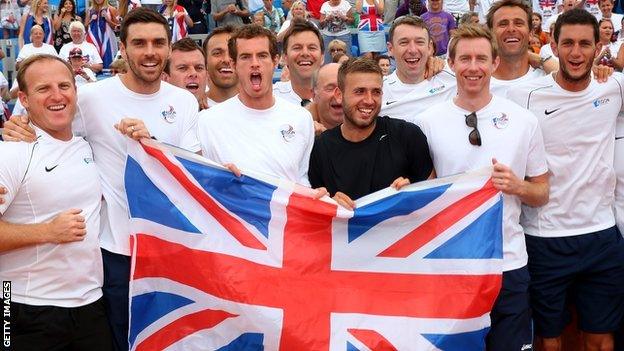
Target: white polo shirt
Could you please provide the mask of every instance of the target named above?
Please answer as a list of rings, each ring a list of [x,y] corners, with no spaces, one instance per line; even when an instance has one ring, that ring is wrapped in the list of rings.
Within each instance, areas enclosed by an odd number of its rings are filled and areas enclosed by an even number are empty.
[[[4,222],[19,224],[29,224],[49,222],[60,213],[73,208],[81,209],[85,220],[87,234],[82,241],[59,244],[47,243],[28,246],[0,253],[0,281],[12,281],[12,300],[18,303],[43,306],[78,307],[94,302],[102,296],[103,271],[101,253],[99,246],[100,210],[102,194],[98,172],[90,147],[84,139],[75,137],[68,141],[57,140],[38,128],[34,128],[38,137],[36,143],[12,142],[0,142],[0,185],[6,187],[9,193],[4,196],[5,203],[0,205],[0,216]]]
[[[482,146],[475,146],[469,143],[468,135],[473,130],[465,124],[465,116],[472,112],[459,107],[452,101],[437,104],[424,112],[417,121],[427,139],[435,170],[439,178],[491,165],[494,157],[501,163],[510,167],[519,179],[544,175],[548,170],[541,133],[536,117],[530,112],[503,97],[493,96],[489,104],[476,113],[482,142]],[[528,263],[523,229],[520,224],[521,202],[518,197],[503,194],[503,247],[504,257],[503,270],[507,271],[523,267]]]
[[[507,92],[509,98],[532,111],[538,118],[543,134],[549,168],[551,172],[550,183],[550,199],[547,205],[537,208],[524,207],[522,222],[527,234],[542,237],[561,237],[585,234],[609,228],[615,224],[613,208],[614,202],[615,175],[613,170],[615,129],[616,119],[622,107],[622,86],[623,76],[619,73],[615,73],[606,83],[599,84],[593,78],[587,88],[579,92],[571,92],[563,89],[555,81],[552,74],[529,82]]]
[[[385,77],[383,83],[383,99],[380,114],[382,116],[387,116],[413,122],[418,118],[419,114],[435,104],[452,99],[456,94],[456,79],[453,73],[448,70],[444,70],[439,73],[429,80],[425,80],[416,84],[411,84],[403,83],[399,78],[396,71]]]
[[[494,77],[491,77],[490,84],[490,92],[495,95],[503,97],[507,96],[507,91],[512,88],[522,83],[538,78],[542,77],[547,74],[541,69],[535,69],[529,65],[529,70],[522,76],[515,79],[507,80],[500,80]]]
[[[115,76],[95,83],[86,84],[78,89],[78,110],[73,126],[74,130],[85,137],[91,146],[100,172],[105,202],[102,211],[102,220],[101,247],[113,253],[130,255],[130,236],[128,208],[124,183],[124,172],[127,154],[127,143],[133,141],[115,129],[114,125],[124,118],[137,118],[143,120],[151,135],[163,142],[195,152],[200,150],[197,135],[197,120],[198,102],[190,92],[161,81],[159,91],[150,95],[136,93],[128,89],[121,81],[119,77]]]
[[[198,127],[198,133],[203,155],[217,163],[233,163],[243,171],[247,170],[285,179],[304,185],[310,186],[307,175],[311,150],[314,142],[314,130],[312,116],[307,110],[277,97],[273,106],[265,110],[255,110],[244,105],[237,95],[211,108],[200,112]]]

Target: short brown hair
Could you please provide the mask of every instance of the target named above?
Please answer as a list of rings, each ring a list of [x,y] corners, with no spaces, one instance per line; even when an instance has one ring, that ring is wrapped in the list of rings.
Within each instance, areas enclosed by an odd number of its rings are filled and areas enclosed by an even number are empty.
[[[318,38],[320,45],[321,53],[324,53],[324,44],[323,39],[320,32],[316,26],[307,20],[298,18],[291,20],[290,27],[286,30],[283,41],[283,52],[287,54],[288,42],[291,36],[299,33],[306,32],[311,32]]]
[[[496,42],[491,32],[479,25],[470,24],[466,24],[456,29],[449,42],[448,53],[448,57],[451,61],[455,59],[456,49],[458,42],[463,39],[475,39],[482,38],[488,40],[491,46],[492,59],[495,59],[498,55],[498,50]]]
[[[494,15],[496,11],[503,7],[518,7],[523,10],[526,14],[527,20],[527,24],[531,29],[532,17],[532,12],[530,7],[525,4],[522,0],[500,0],[494,2],[490,8],[487,14],[486,18],[486,22],[489,29],[492,30],[494,25],[493,20]]]
[[[141,23],[152,23],[161,24],[167,33],[168,43],[170,43],[172,38],[172,34],[169,29],[169,25],[166,19],[160,14],[153,10],[146,7],[139,7],[130,11],[125,17],[121,25],[120,34],[120,40],[125,46],[127,43],[128,29],[132,24]]]
[[[225,26],[220,26],[213,29],[207,36],[204,40],[203,43],[202,47],[205,54],[206,56],[208,53],[208,43],[211,38],[217,35],[223,34],[227,34],[231,35],[235,30],[235,27],[231,25],[223,25]]]
[[[388,38],[388,40],[391,44],[393,39],[396,28],[401,25],[408,25],[424,29],[426,32],[429,39],[431,36],[427,24],[420,17],[416,16],[406,15],[407,16],[402,16],[394,20],[390,28]]]
[[[63,64],[64,67],[66,67],[69,73],[72,78],[71,80],[75,88],[75,77],[73,69],[68,62],[64,60],[59,57],[48,54],[39,54],[37,55],[33,55],[27,58],[21,62],[20,67],[17,74],[17,81],[20,91],[27,92],[28,84],[25,78],[26,73],[29,68],[34,64],[41,61],[57,61]]]
[[[251,39],[260,37],[260,38],[264,37],[268,39],[269,43],[269,52],[273,60],[279,53],[278,52],[277,41],[275,35],[269,30],[261,26],[254,24],[240,26],[232,35],[228,42],[228,52],[232,60],[236,63],[237,57],[237,39]]]
[[[380,67],[374,60],[368,58],[360,57],[358,58],[351,58],[347,61],[342,64],[341,65],[338,71],[338,86],[340,90],[344,92],[344,89],[347,75],[353,73],[374,73],[379,75],[380,79],[384,77]]]
[[[172,45],[171,52],[175,51],[188,52],[198,51],[202,54],[204,63],[205,61],[205,56],[206,56],[204,52],[201,48],[194,40],[189,37],[187,37],[179,40]],[[168,74],[170,73],[170,58],[167,60],[164,68],[164,72]]]

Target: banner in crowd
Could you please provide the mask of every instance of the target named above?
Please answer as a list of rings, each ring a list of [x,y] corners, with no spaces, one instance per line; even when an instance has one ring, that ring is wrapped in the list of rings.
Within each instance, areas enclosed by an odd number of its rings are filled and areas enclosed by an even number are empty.
[[[489,169],[410,185],[399,191],[388,188],[358,200],[355,211],[346,210],[327,198],[319,200],[312,198],[313,190],[292,183],[245,171],[239,179],[229,171],[194,154],[150,141],[130,143],[125,179],[133,236],[132,275],[130,285],[131,314],[129,340],[133,350],[482,350],[489,327],[489,312],[500,290],[502,254],[502,199],[491,183]]]

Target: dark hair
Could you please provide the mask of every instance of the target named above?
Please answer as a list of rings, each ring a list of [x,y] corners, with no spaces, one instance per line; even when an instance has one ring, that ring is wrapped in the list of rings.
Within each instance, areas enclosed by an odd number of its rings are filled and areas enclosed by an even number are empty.
[[[278,52],[277,41],[275,35],[269,30],[261,26],[254,24],[245,25],[238,28],[234,32],[228,42],[228,52],[232,60],[236,63],[237,57],[237,39],[251,39],[260,37],[260,38],[264,37],[268,39],[269,43],[269,52],[273,60],[279,54]]]
[[[489,29],[492,30],[494,25],[493,20],[494,15],[496,11],[503,7],[517,7],[521,9],[526,13],[527,23],[528,27],[531,28],[532,16],[532,12],[530,8],[521,0],[500,0],[494,2],[490,8],[487,14],[486,18],[486,22]]]
[[[426,23],[420,17],[416,16],[406,15],[407,16],[402,16],[394,20],[390,28],[388,38],[388,42],[392,43],[395,31],[398,26],[403,25],[408,25],[424,29],[426,32],[429,39],[431,36],[429,32],[429,29]]]
[[[205,61],[205,54],[201,47],[194,40],[189,37],[181,39],[174,43],[172,45],[171,51],[174,52],[174,51],[189,52],[198,51],[202,54],[204,63]],[[164,72],[168,74],[170,73],[170,57],[166,62],[164,69]]]
[[[33,55],[29,57],[22,61],[16,77],[19,88],[20,91],[27,92],[28,83],[25,79],[26,72],[32,65],[40,61],[57,61],[63,64],[63,66],[67,68],[69,73],[72,78],[72,81],[75,87],[75,77],[73,69],[68,62],[64,60],[59,57],[48,54],[39,54],[37,55]]]
[[[59,3],[57,10],[58,15],[60,15],[61,11],[61,10],[64,6],[66,2],[68,2],[72,3],[72,17],[76,17],[76,4],[74,0],[61,0]]]
[[[161,24],[164,28],[167,34],[168,42],[171,42],[172,33],[169,29],[169,25],[166,19],[162,15],[155,11],[146,7],[139,7],[130,11],[125,17],[121,25],[120,34],[120,40],[125,46],[127,43],[128,29],[132,24],[141,23],[152,23]]]
[[[572,9],[559,15],[555,23],[554,34],[555,43],[558,43],[559,38],[561,31],[562,25],[588,25],[592,27],[594,32],[594,41],[596,44],[599,40],[599,28],[598,23],[595,17],[591,14],[585,10],[581,9]]]
[[[465,24],[458,28],[453,34],[449,42],[448,49],[448,60],[455,60],[456,48],[459,41],[463,39],[476,39],[483,38],[490,42],[491,47],[491,51],[492,59],[495,59],[498,55],[498,49],[496,41],[493,36],[492,32],[485,28],[479,25],[471,24]]]
[[[381,80],[383,76],[381,69],[376,62],[368,58],[360,57],[358,58],[351,58],[347,61],[342,64],[341,65],[338,71],[338,86],[340,90],[344,92],[344,89],[347,75],[353,73],[373,73],[378,74]]]
[[[386,55],[381,54],[383,55],[378,55],[375,59],[375,60],[378,65],[380,61],[384,59],[390,61],[390,57]]]
[[[311,32],[318,38],[320,45],[321,53],[324,53],[324,42],[320,32],[316,26],[307,20],[299,18],[295,18],[291,20],[289,28],[286,31],[283,40],[283,52],[286,53],[288,46],[288,42],[291,36],[299,33],[306,32]]]
[[[204,40],[202,46],[204,52],[207,56],[208,43],[211,38],[217,35],[223,34],[225,33],[230,35],[235,31],[235,27],[231,25],[223,25],[225,26],[220,26],[213,29],[207,36]]]

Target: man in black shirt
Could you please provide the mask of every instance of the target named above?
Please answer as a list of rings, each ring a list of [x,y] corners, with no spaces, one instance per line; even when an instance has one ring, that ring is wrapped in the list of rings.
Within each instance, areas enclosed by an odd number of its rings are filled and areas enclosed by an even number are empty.
[[[398,189],[407,184],[427,179],[431,176],[433,169],[426,138],[418,126],[405,121],[386,117],[377,117],[381,107],[382,91],[382,72],[378,65],[370,59],[359,58],[349,60],[340,67],[338,74],[338,87],[335,98],[342,103],[345,115],[344,123],[319,135],[316,140],[312,151],[308,174],[312,188],[325,187],[338,203],[348,208],[354,208],[353,200],[390,186]]]

